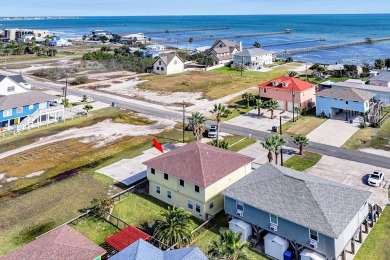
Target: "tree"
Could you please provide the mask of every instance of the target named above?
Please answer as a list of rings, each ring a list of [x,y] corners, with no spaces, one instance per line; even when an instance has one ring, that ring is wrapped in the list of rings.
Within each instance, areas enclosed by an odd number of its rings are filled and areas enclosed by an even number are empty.
[[[193,41],[193,38],[191,36],[188,40],[188,41],[190,45],[190,49],[191,49],[191,45]]]
[[[294,138],[294,143],[299,146],[299,154],[302,155],[303,155],[303,148],[304,146],[308,146],[309,144],[309,139],[304,135],[299,135]]]
[[[179,248],[191,242],[192,238],[192,228],[193,222],[191,219],[191,213],[187,212],[182,208],[168,207],[168,210],[161,213],[162,220],[156,220],[154,233],[153,236],[168,246],[172,246],[176,244]]]
[[[288,74],[286,74],[290,77],[294,77],[298,75],[299,74],[295,71],[288,71]]]
[[[298,106],[296,107],[294,107],[294,111],[296,112],[296,117],[298,121],[299,116],[302,111],[302,108]]]
[[[71,102],[70,104],[69,99],[65,99],[65,98],[61,100],[61,104],[65,105],[63,106],[66,107],[70,107],[71,106]]]
[[[265,140],[266,141],[261,143],[263,147],[264,148],[268,150],[268,154],[267,156],[269,163],[271,163],[273,159],[273,152],[275,151],[276,145],[273,138],[271,137],[265,139]]]
[[[374,65],[375,69],[381,69],[385,66],[385,62],[384,61],[380,59],[376,59]]]
[[[87,40],[87,35],[84,34],[82,37],[83,42],[85,42],[86,38]]]
[[[242,96],[243,99],[246,100],[246,108],[249,108],[250,102],[254,100],[255,98],[255,96],[251,93],[247,93],[249,92],[245,93]]]
[[[93,109],[93,106],[91,104],[88,104],[84,105],[83,109],[86,111],[88,117],[88,112]]]
[[[214,240],[209,247],[208,254],[211,259],[236,260],[245,260],[249,258],[243,250],[248,246],[247,242],[242,243],[241,240],[242,233],[238,232],[238,233],[232,232],[234,231],[227,229],[223,229],[225,230],[220,230],[219,237],[217,241]]]
[[[288,57],[285,61],[287,63],[289,63],[293,62],[293,58],[292,57]]]
[[[262,115],[261,114],[261,108],[263,105],[263,101],[260,99],[256,99],[256,104],[258,111],[258,116]]]
[[[256,41],[253,45],[254,48],[261,48],[261,44],[260,43]]]
[[[102,43],[105,43],[109,40],[107,36],[103,35],[104,36],[100,36],[99,38]]]
[[[390,58],[386,58],[384,61],[384,66],[385,64],[387,70],[388,69],[390,68]]]
[[[218,143],[217,140],[213,140],[213,145],[215,146],[223,149],[228,150],[229,144],[228,142],[224,140],[220,140]]]
[[[274,140],[272,141],[275,147],[274,149],[275,157],[275,164],[278,164],[278,157],[281,151],[282,147],[282,146],[286,144],[286,140],[280,135],[278,134],[271,137]]]
[[[216,143],[217,141],[217,147],[218,145],[219,135],[221,118],[223,117],[227,117],[231,112],[226,106],[220,103],[218,104],[214,104],[214,109],[209,112],[216,116],[217,124],[217,138]]]
[[[100,218],[104,218],[105,213],[109,212],[111,207],[114,205],[114,201],[111,199],[99,199],[95,198],[90,202],[91,204],[92,205],[88,208],[86,208],[79,210],[79,211],[83,213],[88,213],[89,216],[94,217]]]
[[[205,129],[204,126],[205,121],[206,123],[206,119],[202,113],[198,112],[193,112],[195,113],[192,113],[191,117],[188,118],[189,124],[189,125],[192,129],[196,141],[199,141],[199,137],[201,136]]]
[[[271,111],[271,119],[274,118],[274,110],[280,109],[279,108],[279,103],[277,101],[273,100],[269,100],[265,102],[264,103],[264,107],[270,111]]]
[[[80,102],[87,102],[88,98],[87,99],[87,95],[83,95],[82,97],[82,101]]]
[[[312,65],[309,69],[314,71],[318,71],[318,70],[320,66],[320,64],[318,63],[316,63]]]

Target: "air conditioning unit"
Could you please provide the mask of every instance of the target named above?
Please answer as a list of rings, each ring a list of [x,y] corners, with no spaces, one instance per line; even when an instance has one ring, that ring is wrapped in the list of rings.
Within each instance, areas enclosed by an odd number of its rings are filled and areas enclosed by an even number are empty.
[[[237,213],[237,216],[243,217],[243,211],[241,210],[237,210],[236,215]]]
[[[311,240],[310,243],[310,247],[314,249],[316,249],[318,245],[317,241]]]
[[[271,231],[276,232],[277,230],[277,225],[271,224],[270,229]]]

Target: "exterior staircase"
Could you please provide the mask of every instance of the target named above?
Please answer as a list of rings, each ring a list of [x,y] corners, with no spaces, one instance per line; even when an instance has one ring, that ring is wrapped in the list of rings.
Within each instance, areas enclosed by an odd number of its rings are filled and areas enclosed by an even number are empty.
[[[35,111],[35,112],[24,119],[16,126],[15,132],[18,133],[24,130],[31,128],[31,126],[33,126],[36,120],[39,120],[39,117],[44,115],[48,116],[50,112],[51,113],[56,112],[61,112],[64,110],[64,106],[62,105],[59,105],[55,106],[43,109],[39,109]],[[38,121],[37,123],[39,124],[40,122]],[[48,120],[48,118],[45,119]]]

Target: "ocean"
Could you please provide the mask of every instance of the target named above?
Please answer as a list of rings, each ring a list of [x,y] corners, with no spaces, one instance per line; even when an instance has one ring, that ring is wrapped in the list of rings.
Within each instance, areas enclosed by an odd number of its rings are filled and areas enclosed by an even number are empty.
[[[12,21],[0,20],[0,30],[7,28],[23,28],[46,29],[65,37],[79,36],[87,34],[96,29],[103,29],[117,34],[124,35],[130,33],[144,32],[149,37],[153,39],[176,38],[186,38],[213,35],[219,38],[229,39],[242,42],[244,47],[251,47],[256,41],[264,45],[271,44],[325,38],[324,42],[301,43],[279,46],[265,47],[269,50],[281,50],[315,46],[320,45],[360,40],[369,37],[373,38],[390,37],[390,14],[359,14],[357,15],[242,15],[208,16],[140,16],[118,17],[80,17],[78,19],[40,20],[16,20]],[[302,54],[292,56],[296,60],[331,64],[333,63],[362,64],[366,62],[372,64],[376,58],[390,58],[390,40],[371,44],[365,44]],[[235,35],[254,34],[258,33],[282,31],[286,29],[292,29],[293,34],[284,34],[238,38],[230,38]],[[212,45],[213,39],[203,41],[195,41],[190,45],[184,42],[177,44],[170,44],[176,47],[191,48]],[[220,28],[227,27],[228,29],[209,31],[195,31],[168,33],[164,31],[210,28]]]

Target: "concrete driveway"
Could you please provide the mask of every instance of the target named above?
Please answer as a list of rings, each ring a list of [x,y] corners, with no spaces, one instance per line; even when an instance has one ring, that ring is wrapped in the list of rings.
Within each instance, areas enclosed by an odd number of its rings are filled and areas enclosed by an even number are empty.
[[[340,147],[359,129],[359,119],[354,120],[352,124],[348,122],[342,120],[332,119],[328,119],[322,124],[307,135],[310,140],[311,141],[324,144],[333,146]]]
[[[264,109],[261,109],[262,116],[261,114],[260,118],[257,114],[257,109],[249,112],[243,115],[234,118],[223,123],[240,126],[251,129],[261,131],[270,131],[272,128],[272,126],[279,126],[279,116],[282,111],[280,110],[275,110],[273,115],[277,118],[270,119],[271,113]],[[292,113],[287,111],[282,114],[282,124],[291,119],[292,119]]]
[[[377,204],[383,208],[389,203],[388,192],[390,181],[390,170],[378,168],[370,165],[355,162],[327,156],[323,156],[321,160],[317,164],[306,171],[308,173],[341,183],[372,192],[371,196],[369,198],[368,202],[372,204],[372,205]],[[381,187],[372,187],[367,185],[368,174],[369,174],[374,170],[382,170],[385,176]]]

